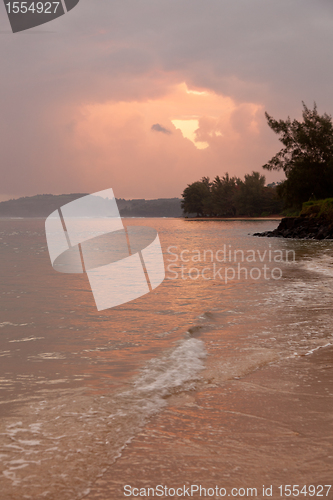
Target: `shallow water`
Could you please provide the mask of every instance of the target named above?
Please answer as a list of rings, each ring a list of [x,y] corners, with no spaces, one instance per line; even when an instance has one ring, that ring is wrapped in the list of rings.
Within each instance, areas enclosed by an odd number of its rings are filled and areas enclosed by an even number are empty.
[[[199,222],[173,219],[140,219],[124,220],[124,224],[152,226],[157,229],[161,240],[166,268],[166,279],[156,290],[132,302],[104,311],[97,312],[86,276],[56,273],[51,267],[46,246],[43,220],[8,220],[0,220],[1,281],[0,288],[1,311],[0,322],[1,432],[0,457],[4,498],[76,499],[87,495],[91,485],[122,452],[123,448],[146,424],[149,418],[167,408],[169,398],[213,382],[217,387],[226,381],[237,380],[273,362],[287,363],[331,344],[333,336],[330,322],[333,293],[332,279],[333,247],[331,241],[309,241],[255,238],[252,233],[276,228],[276,222],[203,221]]]

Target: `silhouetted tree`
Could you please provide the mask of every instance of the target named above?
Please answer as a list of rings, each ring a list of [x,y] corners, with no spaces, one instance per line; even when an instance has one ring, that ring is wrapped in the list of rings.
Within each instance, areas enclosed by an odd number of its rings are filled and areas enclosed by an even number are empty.
[[[188,214],[194,213],[198,216],[202,216],[206,214],[209,209],[211,194],[210,190],[211,184],[208,177],[203,177],[201,181],[197,181],[193,183],[188,185],[183,192],[182,195],[183,200],[181,202],[181,206],[184,212]]]
[[[256,216],[261,215],[264,210],[265,200],[265,177],[258,172],[252,172],[252,174],[246,174],[244,178],[244,182],[241,182],[239,192],[237,198],[237,210],[239,215]]]
[[[277,196],[276,187],[265,187],[265,177],[256,171],[250,174],[245,175],[244,181],[236,177],[230,177],[227,172],[222,178],[217,175],[212,183],[208,177],[203,177],[201,180],[188,185],[185,189],[182,195],[181,207],[185,213],[211,217],[217,216],[224,217],[240,215],[255,216],[274,214],[280,213],[282,209],[282,202]]]
[[[228,172],[221,178],[217,175],[212,184],[211,190],[212,194],[212,199],[214,210],[218,215],[223,216],[236,216],[236,195],[240,185],[241,181],[239,178],[234,177],[230,178]]]
[[[302,122],[295,120],[291,121],[289,117],[285,120],[276,120],[266,113],[266,117],[270,128],[276,133],[280,135],[279,139],[284,146],[263,168],[270,170],[283,170],[287,179],[279,185],[278,191],[285,201],[287,206],[300,207],[302,203],[311,197],[322,198],[333,196],[333,130],[332,117],[327,114],[319,115],[315,103],[312,111],[303,103]]]

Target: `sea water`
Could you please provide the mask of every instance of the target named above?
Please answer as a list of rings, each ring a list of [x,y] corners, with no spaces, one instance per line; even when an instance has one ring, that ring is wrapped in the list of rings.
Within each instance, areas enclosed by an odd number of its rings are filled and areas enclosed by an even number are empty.
[[[230,379],[235,381],[272,363],[287,362],[331,345],[333,336],[330,324],[333,293],[333,246],[331,241],[290,240],[254,237],[252,233],[274,229],[277,221],[196,221],[176,219],[138,219],[124,220],[125,225],[148,225],[158,230],[163,250],[166,276],[162,285],[152,292],[136,300],[108,310],[97,312],[86,275],[57,274],[50,265],[42,219],[1,219],[0,224],[0,378],[1,382],[0,477],[2,498],[53,499],[73,500],[86,497],[91,486],[121,455],[123,450],[152,417],[167,408],[170,395],[190,393],[206,383],[222,384]]]

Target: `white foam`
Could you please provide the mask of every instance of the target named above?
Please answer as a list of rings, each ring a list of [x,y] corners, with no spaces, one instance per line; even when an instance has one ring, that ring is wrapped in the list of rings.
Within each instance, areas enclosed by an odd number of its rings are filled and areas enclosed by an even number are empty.
[[[14,339],[9,341],[10,343],[17,342],[25,342],[37,340],[42,339],[44,339],[44,337],[26,337],[28,338],[18,339]],[[21,324],[20,326],[22,326]]]
[[[314,352],[320,349],[332,346],[333,344],[330,342],[323,345],[320,345],[308,351],[305,355],[310,355]]]
[[[9,326],[16,326],[14,327],[21,326],[19,327],[25,326],[29,326],[33,324],[34,323],[27,323],[17,324],[10,322],[6,322],[8,321],[0,323],[0,328],[3,328]]]
[[[302,264],[303,268],[307,269],[307,270],[322,274],[328,277],[333,277],[333,259],[330,255],[324,254],[319,257],[312,258],[311,260],[305,261]]]
[[[67,357],[63,354],[58,352],[53,352],[49,353],[39,353],[38,355],[28,356],[28,359],[31,360],[45,360],[60,359],[64,359]]]
[[[102,397],[86,393],[85,389],[59,390],[55,393],[46,390],[43,401],[27,405],[21,413],[20,420],[3,420],[0,445],[4,453],[0,457],[0,472],[3,478],[2,495],[6,497],[42,499],[47,488],[47,499],[73,500],[73,498],[81,498],[98,476],[102,475],[106,464],[111,465],[114,460],[121,455],[122,450],[142,427],[150,416],[163,408],[166,404],[165,397],[174,393],[194,388],[200,372],[204,368],[203,361],[206,354],[204,344],[201,340],[190,338],[183,340],[163,355],[148,362],[129,386],[128,390],[110,396],[106,394]]]
[[[187,383],[193,383],[198,372],[203,369],[203,360],[206,355],[204,344],[201,340],[192,338],[181,342],[178,347],[162,358],[154,359],[147,363],[146,367],[141,371],[141,374],[134,384],[135,389],[141,393],[150,393],[154,392],[160,396],[168,395],[176,389],[181,389]]]

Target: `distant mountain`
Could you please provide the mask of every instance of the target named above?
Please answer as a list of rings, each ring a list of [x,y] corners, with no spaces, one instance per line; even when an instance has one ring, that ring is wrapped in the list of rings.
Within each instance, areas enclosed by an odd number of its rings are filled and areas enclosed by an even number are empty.
[[[135,199],[131,200],[117,199],[118,206],[121,216],[126,217],[182,217],[183,213],[181,207],[181,200],[178,198],[162,198],[153,200]]]
[[[87,195],[87,193],[74,193],[72,194],[66,194],[58,195],[46,194],[26,197],[0,202],[0,217],[47,217],[55,210],[68,203],[76,199]],[[131,200],[117,199],[117,203],[121,217],[183,217],[180,198],[161,198],[156,200],[135,199]]]

